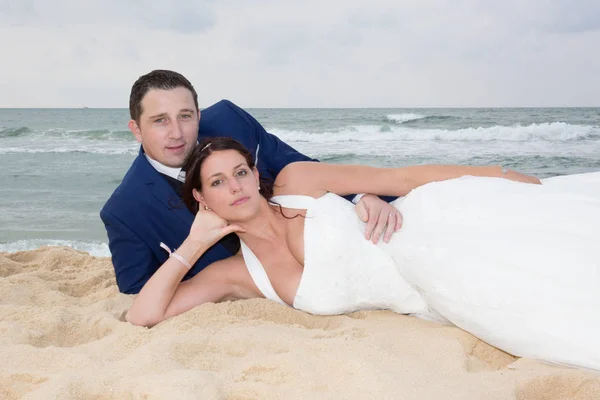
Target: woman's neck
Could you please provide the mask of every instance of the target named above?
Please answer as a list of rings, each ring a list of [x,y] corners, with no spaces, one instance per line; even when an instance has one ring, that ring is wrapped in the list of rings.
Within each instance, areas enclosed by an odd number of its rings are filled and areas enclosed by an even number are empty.
[[[276,242],[285,237],[285,226],[281,218],[280,219],[281,214],[270,206],[268,202],[264,201],[261,206],[258,214],[250,220],[236,223],[244,228],[245,232],[237,234],[241,240],[248,244],[252,242],[259,241]]]

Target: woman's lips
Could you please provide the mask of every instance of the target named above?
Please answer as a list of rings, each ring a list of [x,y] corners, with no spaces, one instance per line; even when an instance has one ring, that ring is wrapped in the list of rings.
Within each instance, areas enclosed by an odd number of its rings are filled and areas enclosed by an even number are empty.
[[[241,205],[242,204],[246,202],[249,198],[250,197],[243,197],[230,204],[233,206]]]

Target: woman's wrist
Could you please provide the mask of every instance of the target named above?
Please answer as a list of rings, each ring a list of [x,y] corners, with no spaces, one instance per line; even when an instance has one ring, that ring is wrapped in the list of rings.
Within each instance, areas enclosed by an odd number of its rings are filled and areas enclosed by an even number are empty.
[[[183,261],[180,260],[186,267],[193,266],[196,262],[208,249],[204,241],[198,240],[189,237],[184,240],[184,242],[172,253],[177,254],[179,260],[179,256],[185,260]]]

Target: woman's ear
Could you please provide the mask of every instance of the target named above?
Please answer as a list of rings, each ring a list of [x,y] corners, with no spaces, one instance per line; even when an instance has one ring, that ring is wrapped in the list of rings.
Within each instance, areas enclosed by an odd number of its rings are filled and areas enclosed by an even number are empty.
[[[252,169],[255,177],[257,186],[260,187],[260,178],[258,170],[256,167],[253,167]]]
[[[206,202],[201,192],[194,188],[192,191],[194,199],[199,203],[199,206],[203,208],[207,206]]]

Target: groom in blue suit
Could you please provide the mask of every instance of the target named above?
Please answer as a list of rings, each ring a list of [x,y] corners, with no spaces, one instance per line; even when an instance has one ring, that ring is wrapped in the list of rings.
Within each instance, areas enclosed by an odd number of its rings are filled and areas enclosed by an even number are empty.
[[[251,115],[227,100],[223,100],[203,110],[200,117],[196,91],[186,78],[174,71],[156,70],[139,78],[132,87],[129,106],[131,117],[129,128],[141,145],[139,153],[121,182],[101,210],[100,216],[106,228],[118,287],[122,293],[136,294],[168,258],[171,250],[178,248],[186,239],[195,216],[184,206],[180,196],[185,174],[181,168],[187,156],[196,145],[199,138],[229,136],[240,142],[253,154],[261,177],[274,180],[277,175],[287,164],[297,161],[317,161],[298,152],[275,136],[268,133]],[[357,213],[367,224],[365,236],[376,242],[385,230],[385,241],[401,226],[401,216],[393,206],[373,195],[365,195],[357,203]],[[183,279],[189,279],[211,263],[235,255],[240,247],[236,236],[229,235],[216,244],[197,261]]]

